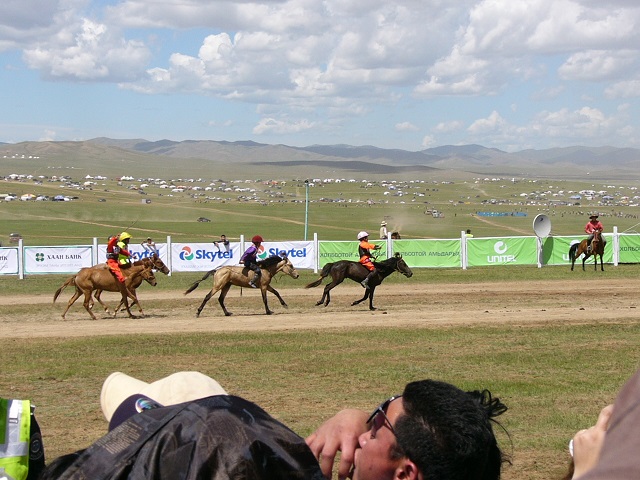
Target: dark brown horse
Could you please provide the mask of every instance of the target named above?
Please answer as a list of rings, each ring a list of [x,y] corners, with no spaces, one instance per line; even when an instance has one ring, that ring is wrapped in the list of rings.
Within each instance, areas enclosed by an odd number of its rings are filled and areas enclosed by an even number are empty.
[[[369,270],[358,262],[344,260],[326,264],[322,269],[320,278],[313,282],[305,286],[305,288],[312,288],[320,285],[326,276],[331,276],[332,281],[325,286],[321,300],[316,303],[317,306],[323,304],[326,306],[330,303],[330,290],[341,283],[347,278],[359,283],[367,277]],[[369,306],[370,310],[377,310],[373,305],[373,300],[375,289],[387,276],[396,271],[404,275],[409,278],[413,273],[400,254],[396,253],[394,256],[381,262],[375,262],[376,273],[369,281],[369,289],[365,289],[365,295],[359,300],[354,301],[351,306],[356,305],[369,298]]]
[[[169,268],[166,265],[156,253],[155,253],[148,257],[145,257],[132,263],[133,266],[143,265],[147,267],[161,272],[167,276],[170,272]],[[108,307],[101,299],[102,289],[95,289],[94,296],[95,300],[99,302],[107,313],[111,314]],[[137,277],[135,283],[130,284],[128,287],[133,293],[140,286],[143,280],[148,280],[141,277]],[[89,268],[97,268],[108,269],[108,265],[106,263],[102,263]],[[120,304],[116,308],[113,314],[114,315],[125,305],[121,298]],[[128,277],[128,268],[122,268],[123,276]],[[129,306],[131,307],[138,302],[136,300]],[[90,308],[93,308],[93,301],[91,301]],[[138,308],[140,309],[139,303]]]
[[[598,256],[599,254],[600,258],[601,271],[604,271],[603,264],[603,256],[605,243],[600,231],[594,231],[594,236],[591,245],[591,251],[588,250],[588,240],[585,239],[578,243],[571,245],[569,252],[569,256],[571,260],[571,269],[573,272],[575,262],[578,257],[583,254],[582,264],[583,272],[585,269],[585,262],[590,256],[594,255],[594,267],[597,272]]]
[[[65,288],[70,285],[75,285],[75,292],[69,301],[67,307],[61,316],[63,319],[71,306],[83,293],[85,297],[83,305],[94,321],[96,318],[91,309],[91,295],[93,291],[98,289],[116,292],[120,292],[126,309],[130,318],[135,318],[130,309],[128,298],[133,300],[132,305],[136,303],[142,316],[143,312],[135,293],[130,287],[135,284],[139,285],[142,280],[146,280],[150,283],[155,286],[156,282],[155,277],[151,268],[143,265],[129,267],[128,275],[124,284],[120,283],[108,268],[97,268],[91,267],[82,269],[75,275],[71,277],[55,292],[53,300],[55,302],[58,297]]]
[[[242,266],[225,266],[207,272],[204,277],[190,286],[185,295],[196,289],[202,281],[213,275],[213,287],[204,299],[197,311],[196,316],[198,318],[205,305],[216,292],[221,291],[218,300],[226,316],[232,315],[224,306],[224,300],[228,292],[232,285],[243,287],[250,287],[249,282],[254,278],[255,273],[247,268]],[[262,272],[259,285],[267,316],[273,313],[268,307],[267,298],[267,291],[273,293],[278,299],[283,307],[287,308],[287,305],[280,295],[270,284],[273,277],[279,272],[285,273],[295,279],[299,278],[299,275],[287,256],[283,254],[279,256],[275,255],[258,262]]]

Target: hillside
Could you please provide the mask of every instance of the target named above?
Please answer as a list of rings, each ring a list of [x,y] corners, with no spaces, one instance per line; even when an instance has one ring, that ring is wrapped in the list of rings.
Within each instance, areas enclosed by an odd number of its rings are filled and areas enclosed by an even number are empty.
[[[252,178],[272,176],[298,178],[357,175],[364,178],[392,174],[400,178],[412,178],[416,175],[439,179],[448,178],[469,178],[480,175],[592,180],[640,180],[640,149],[605,147],[592,148],[580,146],[539,150],[527,150],[511,153],[478,145],[442,146],[415,152],[396,149],[384,149],[372,146],[328,145],[317,145],[302,147],[262,144],[250,141],[235,142],[219,141],[178,141],[164,140],[151,142],[143,139],[119,139],[98,138],[87,141],[77,142],[26,142],[0,145],[0,176],[23,171],[27,164],[39,172],[54,171],[58,174],[68,169],[80,174],[154,176],[151,172],[162,171],[164,177],[201,176],[209,178],[234,177],[250,172]]]

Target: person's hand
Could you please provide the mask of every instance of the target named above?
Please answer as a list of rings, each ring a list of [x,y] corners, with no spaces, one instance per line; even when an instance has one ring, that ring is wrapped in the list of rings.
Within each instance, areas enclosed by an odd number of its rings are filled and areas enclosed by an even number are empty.
[[[573,438],[573,449],[574,471],[573,479],[576,479],[583,475],[593,468],[598,462],[605,436],[613,410],[613,405],[608,405],[602,409],[598,417],[596,424],[588,429],[578,431]]]
[[[368,414],[361,410],[347,409],[341,411],[325,422],[313,433],[306,438],[306,442],[319,462],[322,471],[326,478],[331,478],[334,463],[337,452],[341,452],[338,474],[338,479],[343,480],[347,478],[353,465],[355,450],[359,447],[358,437],[368,430],[367,422]]]

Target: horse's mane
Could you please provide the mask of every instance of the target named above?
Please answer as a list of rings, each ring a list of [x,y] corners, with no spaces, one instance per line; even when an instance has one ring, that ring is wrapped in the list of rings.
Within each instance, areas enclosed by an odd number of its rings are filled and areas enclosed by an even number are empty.
[[[393,256],[381,262],[374,262],[374,265],[377,269],[382,271],[395,270],[397,264],[397,260],[399,260],[394,256]]]
[[[282,257],[278,255],[272,255],[263,260],[256,262],[261,268],[267,268],[276,264],[283,260],[283,257]]]

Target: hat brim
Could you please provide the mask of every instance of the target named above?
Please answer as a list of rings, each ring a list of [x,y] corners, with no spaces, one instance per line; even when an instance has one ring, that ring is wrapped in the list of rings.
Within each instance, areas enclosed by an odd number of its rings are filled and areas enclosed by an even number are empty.
[[[178,372],[151,383],[144,382],[121,372],[113,372],[105,381],[103,385],[100,398],[102,411],[107,421],[111,421],[113,414],[122,402],[133,395],[141,394],[163,405],[167,406],[216,395],[226,395],[227,393],[217,381],[199,372]]]

